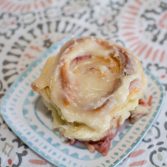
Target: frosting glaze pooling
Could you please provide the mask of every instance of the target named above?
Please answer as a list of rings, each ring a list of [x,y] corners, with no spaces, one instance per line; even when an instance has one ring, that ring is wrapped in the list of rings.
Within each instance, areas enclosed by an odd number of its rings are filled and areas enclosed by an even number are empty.
[[[48,59],[43,69],[39,78],[33,82],[32,86],[43,98],[45,103],[52,112],[54,129],[56,128],[66,137],[70,139],[75,139],[83,141],[98,141],[107,135],[111,130],[119,127],[130,116],[132,111],[138,106],[138,102],[141,97],[146,86],[146,79],[140,63],[138,59],[125,49],[117,45],[104,40],[91,37],[86,37],[84,38],[75,39],[66,43],[56,55]]]

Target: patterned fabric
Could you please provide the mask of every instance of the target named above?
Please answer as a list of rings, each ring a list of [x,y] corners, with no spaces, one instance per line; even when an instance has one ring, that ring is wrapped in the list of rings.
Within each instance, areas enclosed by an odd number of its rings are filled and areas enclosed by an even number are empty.
[[[118,1],[114,0],[64,0],[60,1],[50,0],[0,0],[0,97],[2,98],[6,91],[15,80],[20,73],[25,70],[28,65],[35,59],[46,49],[59,39],[69,34],[80,35],[92,35],[108,39],[116,42],[128,48],[138,56],[142,62],[144,67],[153,73],[160,81],[163,85],[165,91],[167,92],[167,5],[167,1],[163,0],[122,0]],[[138,166],[151,167],[167,167],[167,161],[167,102],[165,101],[162,107],[162,110],[159,117],[141,143],[131,155],[118,166],[136,167]],[[15,136],[7,126],[0,116],[0,165],[3,167],[13,166],[12,167],[25,166],[38,167],[36,166],[51,167],[52,165],[42,159],[32,151]]]

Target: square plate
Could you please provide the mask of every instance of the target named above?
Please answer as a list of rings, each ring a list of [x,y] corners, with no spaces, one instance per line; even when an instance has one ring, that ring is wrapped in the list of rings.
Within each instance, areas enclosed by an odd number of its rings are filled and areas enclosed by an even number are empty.
[[[52,124],[50,112],[48,112],[41,101],[41,98],[37,94],[33,92],[30,85],[36,78],[40,73],[42,67],[48,57],[57,53],[60,48],[70,38],[65,38],[55,44],[44,53],[41,57],[31,64],[25,72],[19,76],[15,82],[7,92],[2,101],[1,106],[1,113],[4,119],[8,125],[19,138],[25,143],[33,150],[47,160],[53,164],[59,166],[75,166],[79,167],[92,166],[111,166],[115,166],[123,160],[135,147],[142,139],[156,118],[159,112],[163,97],[162,87],[159,83],[154,76],[147,72],[146,73],[148,76],[148,87],[145,93],[145,96],[152,96],[152,104],[151,109],[149,115],[143,117],[133,125],[126,123],[121,129],[112,141],[112,145],[109,152],[107,156],[101,156],[98,152],[91,153],[86,149],[79,145],[72,146],[65,143],[63,138],[56,132],[52,131]]]

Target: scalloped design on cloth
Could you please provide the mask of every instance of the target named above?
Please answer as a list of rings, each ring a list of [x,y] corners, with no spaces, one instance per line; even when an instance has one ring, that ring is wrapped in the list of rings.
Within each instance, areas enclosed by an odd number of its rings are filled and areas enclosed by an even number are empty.
[[[163,97],[163,93],[162,88],[158,81],[150,74],[147,72],[149,79],[149,84],[145,95],[152,95],[153,98],[152,109],[149,115],[140,119],[140,120],[133,125],[125,125],[122,129],[117,135],[112,142],[112,146],[107,156],[104,157],[97,153],[91,153],[86,149],[75,146],[71,146],[63,142],[63,138],[58,135],[58,133],[51,131],[51,123],[49,113],[39,113],[41,110],[40,105],[37,104],[39,100],[37,95],[32,92],[30,85],[35,78],[40,74],[40,70],[48,56],[55,54],[57,51],[69,38],[66,38],[61,41],[55,44],[43,54],[40,58],[30,65],[28,69],[19,77],[6,94],[2,102],[1,108],[1,112],[3,117],[8,125],[14,132],[17,136],[21,138],[27,145],[37,153],[50,162],[59,166],[66,166],[66,164],[73,166],[106,166],[110,165],[114,166],[121,162],[135,147],[139,143],[153,123],[159,112]]]

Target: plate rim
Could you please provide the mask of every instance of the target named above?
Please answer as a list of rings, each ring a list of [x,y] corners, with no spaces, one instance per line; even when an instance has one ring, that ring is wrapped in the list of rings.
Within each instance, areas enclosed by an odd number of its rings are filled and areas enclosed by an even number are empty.
[[[27,144],[29,148],[39,155],[43,158],[47,160],[54,165],[58,165],[58,166],[65,167],[65,166],[58,161],[57,160],[53,160],[48,156],[46,157],[43,152],[40,152],[40,150],[36,149],[34,145],[30,145],[28,144],[28,140],[25,140],[24,136],[12,126],[10,126],[10,122],[3,113],[4,113],[7,100],[10,95],[12,90],[17,86],[18,82],[22,81],[23,78],[24,80],[24,76],[30,73],[37,64],[47,57],[48,54],[52,53],[52,51],[57,50],[66,42],[71,39],[68,37],[66,37],[55,43],[49,48],[44,51],[38,58],[31,63],[25,71],[18,76],[11,86],[6,92],[2,99],[1,98],[0,107],[0,113],[3,118],[8,126],[9,127],[10,127],[16,136],[21,139],[23,143]],[[143,133],[141,133],[134,143],[133,143],[119,159],[114,162],[114,164],[110,164],[108,165],[110,166],[112,165],[112,167],[116,166],[126,159],[130,153],[134,151],[139,144],[140,144],[142,140],[150,129],[155,121],[158,117],[161,111],[162,105],[163,107],[164,97],[164,91],[162,85],[156,77],[149,71],[145,69],[144,68],[145,73],[153,80],[154,80],[160,91],[160,100],[156,108],[157,110],[152,118],[152,119],[149,120],[149,124],[147,124],[146,129]]]

